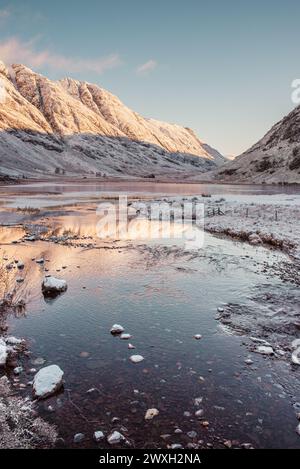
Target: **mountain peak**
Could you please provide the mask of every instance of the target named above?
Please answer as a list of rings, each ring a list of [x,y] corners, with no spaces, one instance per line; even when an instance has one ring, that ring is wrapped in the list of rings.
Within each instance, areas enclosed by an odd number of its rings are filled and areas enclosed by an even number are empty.
[[[76,159],[76,168],[80,167],[79,171],[85,172],[87,167],[95,173],[103,168],[107,171],[118,172],[126,174],[162,173],[190,171],[196,166],[202,170],[209,169],[221,161],[209,147],[204,145],[191,129],[175,124],[171,124],[152,119],[147,119],[130,109],[116,96],[95,84],[68,78],[57,81],[52,81],[21,64],[13,64],[11,76],[6,74],[6,68],[3,63],[0,67],[5,76],[9,90],[9,102],[19,119],[7,118],[7,111],[5,103],[1,111],[6,114],[6,129],[10,127],[10,139],[6,134],[0,136],[10,143],[17,159],[16,170],[24,170],[21,154],[36,154],[38,150],[37,145],[43,146],[43,152],[50,147],[56,148],[44,158],[57,159],[56,151],[59,151],[59,165],[70,168],[69,159],[73,154],[73,163]],[[6,155],[1,149],[0,156],[1,165],[6,165]],[[39,171],[48,164],[37,164]],[[30,137],[25,132],[25,122],[30,132]],[[19,137],[18,145],[11,135]],[[32,131],[36,132],[35,139],[32,138]],[[106,159],[107,148],[108,153],[112,158]],[[47,143],[43,135],[47,133]],[[37,163],[42,158],[35,157]],[[34,139],[35,148],[31,145]]]

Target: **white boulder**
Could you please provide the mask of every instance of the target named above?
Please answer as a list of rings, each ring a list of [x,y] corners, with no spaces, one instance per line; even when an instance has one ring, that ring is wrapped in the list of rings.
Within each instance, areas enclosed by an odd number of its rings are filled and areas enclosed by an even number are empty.
[[[63,292],[67,290],[67,283],[65,280],[56,278],[52,276],[48,276],[50,277],[45,277],[42,283],[42,291],[44,295],[55,295]]]
[[[124,330],[123,326],[122,326],[118,324],[114,324],[111,329],[111,331],[110,329],[111,334],[120,334],[124,332]]]
[[[150,408],[152,409],[148,409],[145,415],[145,420],[151,420],[155,417],[159,415],[159,410],[155,408]]]
[[[24,339],[20,339],[13,336],[10,336],[5,339],[6,343],[12,346],[20,345],[24,345],[25,344],[25,340]]]
[[[120,337],[120,339],[124,340],[128,340],[133,337],[129,334],[127,333],[122,333]]]
[[[125,441],[125,437],[119,432],[118,431],[114,431],[108,436],[107,441],[110,445],[112,445],[117,444],[123,441]]]
[[[3,340],[1,338],[0,340],[0,366],[5,366],[8,355],[8,350],[7,346]]]
[[[39,370],[34,377],[33,384],[33,390],[34,394],[38,399],[42,399],[47,397],[53,394],[61,388],[64,373],[59,366],[55,365],[50,365]]]
[[[104,437],[105,437],[103,432],[101,431],[95,431],[94,434],[94,439],[97,443],[98,442],[104,439]]]
[[[140,362],[144,360],[144,357],[140,355],[134,355],[130,356],[130,360],[132,363],[136,363],[135,364]]]
[[[264,355],[273,355],[274,353],[274,351],[272,347],[270,346],[258,346],[256,350],[256,352]]]

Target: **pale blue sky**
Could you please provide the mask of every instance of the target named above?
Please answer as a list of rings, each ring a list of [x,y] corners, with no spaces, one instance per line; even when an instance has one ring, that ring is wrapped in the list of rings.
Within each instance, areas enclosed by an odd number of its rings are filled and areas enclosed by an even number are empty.
[[[35,0],[7,2],[0,0],[0,59],[11,62],[22,62],[53,79],[69,76],[99,84],[111,91],[130,107],[146,116],[177,123],[193,128],[199,137],[226,154],[238,154],[254,143],[277,121],[290,111],[294,106],[291,100],[291,82],[300,76],[300,0],[245,1],[157,0],[148,1],[120,0],[53,1],[48,3]]]

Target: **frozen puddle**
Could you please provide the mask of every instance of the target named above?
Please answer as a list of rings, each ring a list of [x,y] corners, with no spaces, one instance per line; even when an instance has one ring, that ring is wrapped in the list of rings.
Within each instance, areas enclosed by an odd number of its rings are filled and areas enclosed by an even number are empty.
[[[299,301],[299,289],[278,272],[291,262],[286,256],[265,249],[206,235],[205,247],[198,252],[185,251],[180,241],[108,244],[102,249],[87,249],[43,241],[1,245],[1,257],[21,260],[24,264],[22,289],[26,289],[27,317],[9,318],[9,334],[26,339],[32,354],[20,362],[24,370],[18,377],[20,384],[26,384],[34,378],[30,370],[57,364],[64,372],[64,387],[57,394],[38,403],[40,412],[48,421],[57,425],[67,447],[97,447],[95,432],[101,432],[101,447],[109,447],[108,436],[117,432],[125,437],[113,446],[120,447],[124,444],[145,448],[195,444],[201,447],[215,447],[251,445],[255,447],[300,447],[296,415],[300,410],[300,367],[291,364],[288,347],[297,336],[297,325],[291,330],[287,323],[284,338],[276,329],[276,324],[282,325],[284,308],[296,320],[296,306]],[[67,281],[68,289],[56,298],[44,298],[40,286],[46,274]],[[276,353],[269,356],[254,352],[255,348],[265,344],[251,342],[250,335],[266,335]],[[110,333],[112,325],[121,325],[135,348],[134,352],[128,346],[128,341]],[[149,408],[157,410],[153,419],[144,419]],[[143,360],[133,364],[130,359],[131,355],[142,356]],[[31,387],[20,388],[22,395],[31,395]],[[74,434],[86,436],[74,443]],[[72,231],[72,221],[68,218],[68,232]],[[35,259],[45,259],[44,264],[36,264]],[[272,331],[266,330],[271,319]],[[9,237],[16,235],[10,227]],[[2,238],[8,239],[3,227]],[[88,236],[87,223],[84,234]]]

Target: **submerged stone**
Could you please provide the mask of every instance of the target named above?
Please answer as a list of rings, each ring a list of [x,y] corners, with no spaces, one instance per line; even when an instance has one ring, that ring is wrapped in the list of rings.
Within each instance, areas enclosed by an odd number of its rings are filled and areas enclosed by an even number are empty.
[[[51,365],[41,369],[34,377],[33,384],[33,391],[35,396],[39,399],[43,399],[53,394],[62,387],[62,381],[64,373],[59,366],[55,365]]]
[[[145,415],[145,420],[151,420],[155,417],[159,415],[159,410],[155,408],[151,408],[149,409],[148,409]]]
[[[116,334],[120,334],[124,332],[124,330],[123,326],[122,326],[118,324],[114,324],[111,329],[110,331],[112,335]]]
[[[144,360],[144,357],[140,355],[133,355],[129,358],[132,363],[136,363],[135,364],[140,362]]]

